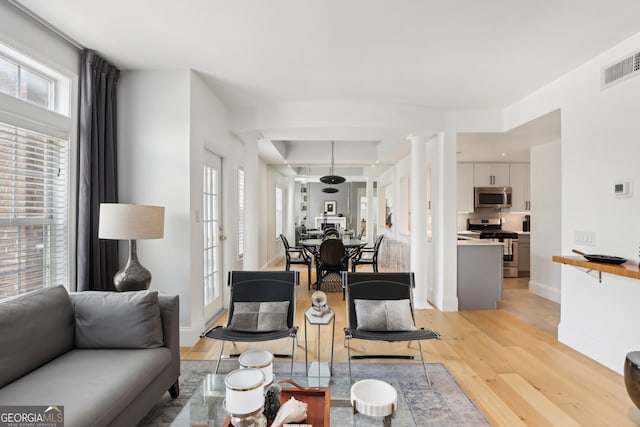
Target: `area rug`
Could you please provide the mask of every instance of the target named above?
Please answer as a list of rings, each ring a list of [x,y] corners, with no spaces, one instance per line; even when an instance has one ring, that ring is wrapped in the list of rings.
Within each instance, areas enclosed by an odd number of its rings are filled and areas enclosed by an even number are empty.
[[[443,364],[437,363],[426,364],[432,386],[428,386],[421,365],[413,363],[352,363],[352,370],[354,381],[363,378],[393,379],[397,380],[406,401],[410,408],[417,426],[427,426],[431,427],[450,426],[470,427],[475,426],[490,426],[490,424],[458,384]],[[167,392],[137,427],[169,426],[173,420],[188,401],[196,387],[200,384],[204,376],[215,369],[215,361],[181,361],[180,394],[178,398],[171,399]],[[290,366],[289,362],[274,362],[274,372],[277,376],[288,377]],[[238,367],[237,360],[223,360],[218,373],[226,373]],[[334,376],[348,376],[348,363],[334,363]],[[304,362],[294,362],[294,376],[304,376]]]

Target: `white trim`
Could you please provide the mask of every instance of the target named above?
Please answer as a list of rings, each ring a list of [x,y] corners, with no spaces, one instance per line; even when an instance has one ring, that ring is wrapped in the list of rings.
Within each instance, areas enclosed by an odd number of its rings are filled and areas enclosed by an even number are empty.
[[[194,334],[192,327],[182,327],[182,325],[179,329],[179,334],[180,347],[192,347],[198,342],[199,338],[199,333]]]
[[[534,294],[557,303],[561,304],[561,297],[560,290],[552,286],[531,280],[529,282],[529,291]]]
[[[80,50],[84,50],[84,46],[79,43],[65,33],[24,6],[16,0],[8,0],[8,2],[21,11],[32,18],[44,27],[51,31],[57,35],[61,38],[75,47]]]

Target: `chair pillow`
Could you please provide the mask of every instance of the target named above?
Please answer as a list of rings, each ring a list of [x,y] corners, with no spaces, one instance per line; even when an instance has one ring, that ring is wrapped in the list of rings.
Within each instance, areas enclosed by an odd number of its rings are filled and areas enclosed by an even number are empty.
[[[367,331],[408,331],[417,330],[412,315],[410,303],[409,299],[395,300],[375,300],[355,299],[355,308],[357,323],[357,329]]]
[[[108,292],[89,291],[70,294],[75,309],[76,327],[75,339],[77,348],[153,348],[163,346],[163,335],[160,311],[157,291]]]
[[[233,314],[229,328],[233,330],[247,332],[267,332],[284,330],[288,329],[287,321],[289,306],[289,301],[281,301],[279,302],[235,302],[233,305]]]

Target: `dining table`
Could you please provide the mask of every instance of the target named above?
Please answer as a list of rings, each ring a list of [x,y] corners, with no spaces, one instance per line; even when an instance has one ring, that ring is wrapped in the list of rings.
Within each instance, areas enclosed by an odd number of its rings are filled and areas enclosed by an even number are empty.
[[[356,254],[358,250],[366,245],[367,241],[356,238],[349,237],[341,239],[341,240],[346,249],[347,253],[350,257]],[[299,244],[308,250],[314,255],[318,254],[320,246],[324,240],[319,238],[315,238],[309,239],[300,240]]]

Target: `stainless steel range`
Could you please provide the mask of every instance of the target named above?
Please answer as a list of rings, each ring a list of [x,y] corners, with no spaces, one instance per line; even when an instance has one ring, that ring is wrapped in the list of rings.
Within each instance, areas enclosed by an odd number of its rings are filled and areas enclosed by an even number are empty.
[[[467,230],[480,232],[479,238],[503,243],[503,277],[518,277],[518,233],[509,231],[502,230],[502,224],[500,219],[488,219],[472,218],[467,220]]]

